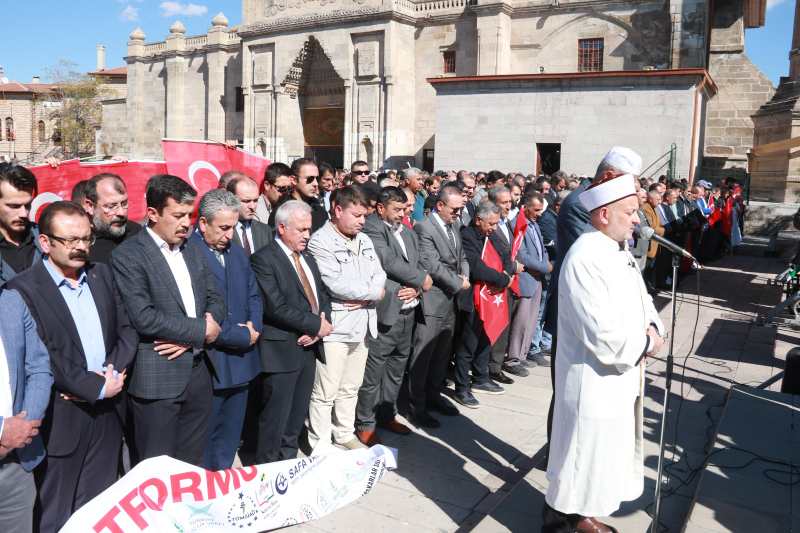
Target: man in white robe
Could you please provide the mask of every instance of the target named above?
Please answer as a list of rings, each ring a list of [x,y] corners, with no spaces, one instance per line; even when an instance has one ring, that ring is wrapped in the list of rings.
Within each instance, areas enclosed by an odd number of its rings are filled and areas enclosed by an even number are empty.
[[[646,356],[656,354],[664,343],[658,332],[664,329],[627,245],[635,225],[639,223],[638,204],[633,175],[627,174],[590,185],[579,199],[591,213],[590,222],[564,258],[559,280],[558,349],[556,376],[554,419],[547,474],[550,483],[543,512],[543,533],[568,532],[615,532],[592,517],[609,515],[618,509],[621,502],[635,499],[643,492],[642,405]]]

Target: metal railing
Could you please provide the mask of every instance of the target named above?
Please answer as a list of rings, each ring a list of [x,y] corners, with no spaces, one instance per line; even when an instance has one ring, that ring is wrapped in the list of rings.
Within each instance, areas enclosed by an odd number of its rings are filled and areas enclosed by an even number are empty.
[[[672,180],[675,175],[676,158],[677,150],[676,144],[672,143],[669,151],[663,154],[641,172],[640,177],[645,179],[650,178],[657,182],[659,175],[665,174],[669,180]]]

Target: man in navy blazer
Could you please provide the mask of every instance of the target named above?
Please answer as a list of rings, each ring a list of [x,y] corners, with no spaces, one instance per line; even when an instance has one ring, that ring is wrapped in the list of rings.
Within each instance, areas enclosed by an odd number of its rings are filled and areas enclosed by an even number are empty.
[[[323,338],[331,333],[331,304],[315,259],[306,249],[312,225],[312,211],[308,203],[290,199],[275,210],[275,218],[277,238],[251,256],[251,263],[257,279],[264,307],[264,328],[259,345],[264,374],[263,389],[265,403],[259,417],[259,433],[255,460],[257,464],[296,458],[298,449],[298,438],[307,415],[316,373],[316,361],[326,364]]]
[[[521,203],[522,207],[518,216],[523,216],[528,224],[516,258],[526,269],[518,275],[520,294],[519,304],[510,326],[508,356],[508,360],[514,360],[523,366],[535,366],[535,363],[528,363],[526,358],[537,326],[543,290],[547,289],[547,282],[545,278],[552,270],[542,234],[537,223],[544,209],[544,199],[539,192],[531,192],[524,196]]]
[[[55,385],[41,430],[47,457],[33,472],[38,492],[34,514],[36,529],[39,533],[58,532],[74,512],[116,482],[126,409],[124,383],[137,351],[138,335],[130,323],[108,266],[88,261],[90,244],[94,238],[91,226],[82,208],[71,202],[53,202],[43,210],[39,218],[40,240],[46,258],[11,279],[7,287],[19,291],[37,325],[38,335],[48,349]]]
[[[202,467],[211,471],[229,469],[233,463],[244,421],[250,381],[261,373],[261,364],[256,343],[262,329],[262,304],[254,274],[244,248],[233,242],[233,234],[238,223],[241,203],[233,193],[218,189],[207,192],[199,202],[197,230],[189,238],[200,246],[219,289],[227,305],[227,314],[220,325],[221,330],[216,340],[214,358],[216,373],[213,377],[213,407]]]
[[[49,402],[53,379],[47,350],[37,335],[36,325],[20,295],[14,290],[0,289],[0,343],[2,347],[0,354],[0,495],[0,531],[7,533],[29,533],[32,529],[33,509],[36,493],[32,471],[44,458],[45,452],[38,430]]]

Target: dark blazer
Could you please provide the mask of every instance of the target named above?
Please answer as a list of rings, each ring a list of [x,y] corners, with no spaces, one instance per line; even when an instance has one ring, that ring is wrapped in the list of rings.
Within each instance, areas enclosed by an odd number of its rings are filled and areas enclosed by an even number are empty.
[[[509,276],[486,265],[481,258],[484,246],[485,238],[478,228],[473,223],[469,226],[461,227],[461,235],[466,259],[469,266],[471,287],[459,294],[461,311],[474,311],[474,304],[473,297],[475,282],[482,281],[497,287],[508,287],[511,282]]]
[[[7,362],[13,407],[13,416],[26,411],[26,420],[38,420],[42,421],[49,403],[53,378],[50,366],[48,351],[38,336],[36,324],[19,293],[0,287],[0,316],[4,317],[0,322],[0,334]],[[17,455],[24,470],[29,472],[43,460],[45,453],[40,432],[32,438],[32,442],[16,450]],[[0,415],[0,423],[4,419]]]
[[[197,243],[203,251],[218,288],[227,305],[227,312],[223,321],[220,325],[221,331],[216,340],[214,360],[217,373],[213,378],[213,389],[226,389],[246,384],[262,371],[257,342],[250,347],[250,332],[246,327],[237,325],[251,321],[255,330],[261,333],[263,310],[261,299],[258,293],[258,286],[248,258],[243,248],[233,243],[223,252],[225,265],[220,264],[216,257],[197,232],[193,232],[189,240]]]
[[[460,231],[453,227],[453,232],[456,245],[456,251],[454,251],[445,232],[430,213],[414,225],[413,229],[418,238],[418,246],[421,263],[433,280],[433,285],[423,297],[425,307],[424,311],[428,316],[437,317],[443,317],[454,311],[453,302],[456,295],[464,284],[460,274],[469,278],[469,266],[465,257]]]
[[[65,301],[44,263],[40,261],[10,280],[7,285],[20,293],[37,325],[38,334],[48,351],[55,383],[42,427],[42,434],[47,453],[57,456],[68,455],[76,449],[80,438],[81,420],[87,413],[92,417],[96,416],[94,406],[105,383],[104,377],[87,370],[86,358],[75,322]],[[103,264],[87,262],[84,268],[88,284],[98,312],[105,343],[106,358],[103,365],[113,364],[115,370],[121,371],[132,367],[139,339],[129,320],[109,267]],[[125,394],[121,392],[108,400],[113,404],[123,424],[125,420]],[[85,400],[85,404],[63,399],[59,393],[67,393]]]
[[[578,197],[591,185],[592,180],[587,178],[565,198],[560,207],[557,219],[557,257],[561,259],[555,264],[551,277],[548,292],[557,296],[548,300],[543,329],[554,336],[557,336],[558,296],[558,280],[560,273],[560,266],[573,243],[582,235],[590,219],[590,214]]]
[[[193,358],[191,351],[184,352],[180,357],[171,360],[156,353],[154,341],[164,339],[189,344],[196,348],[205,348],[214,364],[213,345],[205,345],[206,319],[204,313],[209,312],[218,324],[222,324],[227,309],[201,248],[194,242],[185,241],[181,244],[183,257],[190,275],[195,299],[195,319],[187,316],[176,282],[166,260],[148,230],[144,229],[140,233],[124,242],[112,252],[111,261],[112,272],[130,320],[140,336],[138,351],[130,381],[128,393],[143,399],[158,399],[175,398],[185,390],[191,374]]]
[[[557,250],[557,215],[554,210],[549,208],[545,210],[537,221],[537,226],[539,227],[549,258],[553,264],[558,259]],[[547,245],[552,242],[554,245]]]
[[[307,334],[313,336],[318,333],[321,325],[321,317],[312,312],[312,308],[296,270],[276,239],[250,257],[255,274],[264,308],[263,329],[259,342],[262,370],[269,373],[291,372],[301,367],[306,361],[305,354],[310,351],[314,353],[317,359],[325,364],[324,343],[320,340],[309,346],[300,346],[296,343],[300,337]],[[325,313],[326,318],[330,323],[332,311],[329,297],[326,291],[315,258],[307,251],[303,251],[302,256],[308,265],[310,272],[305,273],[316,286],[319,313]]]
[[[381,264],[388,277],[384,287],[386,292],[385,296],[376,306],[378,322],[385,325],[392,325],[397,321],[403,302],[397,297],[398,291],[404,286],[414,287],[422,296],[422,286],[426,279],[427,274],[421,262],[418,247],[418,235],[411,229],[405,226],[401,231],[408,257],[405,257],[397,239],[378,214],[374,212],[367,217],[362,230],[372,241]],[[423,304],[421,299],[417,316],[418,320],[424,322]]]
[[[273,237],[273,233],[272,228],[268,225],[254,219],[250,221],[253,240],[251,244],[251,253],[253,253],[269,244]],[[234,229],[233,236],[233,242],[241,246],[243,246],[237,229]]]
[[[143,228],[138,223],[129,220],[126,224],[126,232],[121,237],[115,238],[111,238],[97,234],[93,228],[92,233],[96,238],[95,243],[90,247],[89,256],[89,260],[94,263],[102,263],[108,265],[110,261],[111,254],[116,247],[123,242],[139,233]]]

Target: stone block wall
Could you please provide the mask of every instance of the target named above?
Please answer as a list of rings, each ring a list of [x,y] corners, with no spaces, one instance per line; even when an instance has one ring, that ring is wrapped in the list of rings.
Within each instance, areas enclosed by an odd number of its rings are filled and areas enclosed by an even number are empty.
[[[536,143],[561,143],[561,168],[569,173],[592,174],[605,153],[614,145],[628,146],[642,156],[645,168],[669,150],[672,142],[676,143],[678,172],[684,177],[688,177],[691,154],[692,124],[694,109],[694,89],[691,82],[685,80],[681,83],[637,84],[635,90],[621,92],[618,84],[591,84],[582,80],[558,86],[519,82],[506,89],[480,82],[465,84],[462,90],[441,87],[437,89],[436,168],[463,168],[473,171],[497,169],[504,171],[536,172]]]

